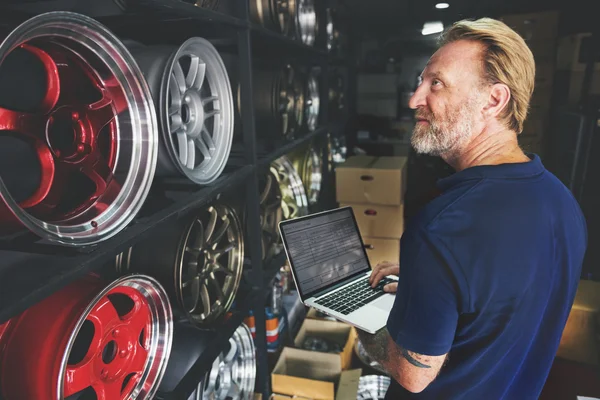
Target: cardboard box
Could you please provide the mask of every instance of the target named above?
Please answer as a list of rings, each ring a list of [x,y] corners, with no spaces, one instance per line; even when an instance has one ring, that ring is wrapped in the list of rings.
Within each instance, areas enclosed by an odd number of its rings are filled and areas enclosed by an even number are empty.
[[[600,365],[600,347],[599,343],[600,325],[600,283],[591,281],[585,281],[581,280],[579,285],[574,303],[571,310],[565,329],[562,336],[557,355],[562,358],[583,363],[596,365]]]
[[[398,206],[384,206],[364,204],[351,204],[343,203],[339,206],[352,206],[361,235],[370,237],[381,238],[392,238],[399,239],[402,235],[404,227],[404,210],[402,205]]]
[[[323,353],[313,352],[285,347],[282,352],[272,373],[271,377],[273,393],[280,395],[296,396],[292,398],[302,398],[314,400],[342,400],[357,399],[358,385],[362,371],[358,369],[346,371],[342,371],[339,357],[335,360]],[[335,382],[339,384],[335,394]]]
[[[517,32],[527,41],[537,41],[545,39],[553,39],[557,37],[558,31],[558,27],[559,15],[558,11],[546,11],[544,12],[521,14],[507,15],[500,18],[503,22]]]
[[[399,262],[400,256],[400,239],[383,239],[379,238],[363,237],[366,252],[372,267],[376,266],[379,263],[384,261],[395,262]]]
[[[357,335],[355,329],[351,326],[342,322],[314,319],[305,319],[294,341],[294,345],[301,350],[304,341],[307,336],[313,336],[320,337],[338,344],[343,347],[341,353],[320,353],[326,355],[333,359],[339,359],[342,370],[346,370],[350,368],[352,357],[353,348]]]
[[[406,173],[407,157],[389,157],[355,156],[347,159],[346,162],[336,167],[336,198],[339,203],[364,203],[384,205],[402,205],[406,184]]]

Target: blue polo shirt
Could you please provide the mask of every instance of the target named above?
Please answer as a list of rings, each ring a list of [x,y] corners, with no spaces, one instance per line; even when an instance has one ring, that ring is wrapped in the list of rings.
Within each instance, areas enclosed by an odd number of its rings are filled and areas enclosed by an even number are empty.
[[[394,306],[387,324],[389,332],[398,345],[411,351],[427,355],[450,354],[438,377],[421,393],[413,396],[394,381],[385,399],[537,399],[548,375],[576,292],[587,240],[585,220],[577,203],[566,187],[553,175],[546,170],[537,156],[532,154],[530,162],[468,168],[438,182],[442,194],[427,205],[409,221],[401,242],[399,285]]]

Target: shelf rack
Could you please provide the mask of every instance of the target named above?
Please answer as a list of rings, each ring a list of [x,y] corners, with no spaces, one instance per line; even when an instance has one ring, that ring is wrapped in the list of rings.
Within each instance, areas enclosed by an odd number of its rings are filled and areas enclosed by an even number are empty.
[[[252,232],[245,243],[246,253],[252,267],[248,274],[248,288],[243,295],[242,306],[234,310],[227,320],[211,328],[209,344],[172,393],[159,393],[158,399],[187,399],[249,311],[253,310],[256,320],[257,374],[255,390],[268,399],[271,393],[267,357],[264,312],[265,296],[273,279],[285,261],[285,253],[280,253],[264,266],[262,260],[260,234],[258,177],[272,161],[312,141],[325,143],[326,133],[343,133],[348,114],[336,121],[329,122],[327,109],[328,89],[328,65],[332,59],[325,50],[325,40],[322,34],[313,48],[268,30],[250,21],[248,1],[238,0],[230,2],[235,6],[230,15],[198,7],[180,0],[128,0],[126,9],[115,12],[102,12],[102,8],[87,9],[84,3],[65,0],[51,0],[44,3],[45,10],[32,12],[28,4],[11,1],[0,7],[0,26],[10,28],[31,16],[43,11],[74,11],[94,17],[117,32],[123,26],[151,21],[186,22],[198,25],[198,31],[190,31],[188,36],[200,36],[209,27],[230,30],[231,37],[223,42],[234,46],[239,58],[238,76],[241,90],[241,99],[244,109],[254,110],[252,79],[253,55],[270,56],[264,47],[271,47],[291,59],[304,60],[321,68],[321,100],[320,127],[311,132],[307,132],[267,153],[258,153],[254,112],[245,112],[241,118],[244,166],[229,169],[212,185],[201,187],[192,185],[181,179],[155,180],[152,191],[140,213],[130,225],[116,236],[97,245],[80,248],[63,247],[42,241],[27,233],[0,241],[0,325],[28,308],[90,272],[100,272],[113,262],[116,256],[171,222],[218,198],[222,193],[233,190],[244,190],[248,232]],[[322,209],[334,207],[333,195],[326,190],[317,208]],[[324,184],[331,184],[333,178],[324,173],[329,170],[326,151],[323,145]],[[160,195],[166,191],[180,192],[176,201]],[[110,3],[114,0],[89,0],[95,4]],[[325,21],[321,17],[319,31],[325,33]],[[324,1],[318,5],[324,9],[327,5]]]

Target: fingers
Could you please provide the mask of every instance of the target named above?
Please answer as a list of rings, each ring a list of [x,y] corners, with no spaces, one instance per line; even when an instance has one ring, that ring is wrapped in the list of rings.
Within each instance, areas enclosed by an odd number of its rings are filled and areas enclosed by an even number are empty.
[[[390,283],[384,286],[383,291],[389,293],[396,293],[398,284],[397,282],[393,282],[395,283]]]
[[[378,264],[374,268],[372,273],[369,278],[369,282],[373,287],[377,285],[381,279],[382,279],[386,276],[391,275],[398,275],[399,271],[399,267],[397,263],[391,263],[386,261]]]

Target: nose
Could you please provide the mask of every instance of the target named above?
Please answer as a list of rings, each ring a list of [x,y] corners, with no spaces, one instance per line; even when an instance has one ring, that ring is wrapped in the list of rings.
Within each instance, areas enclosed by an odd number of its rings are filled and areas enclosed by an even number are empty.
[[[414,93],[410,99],[408,104],[411,109],[416,109],[421,106],[425,106],[426,104],[426,91],[424,87],[424,85],[420,85]]]

